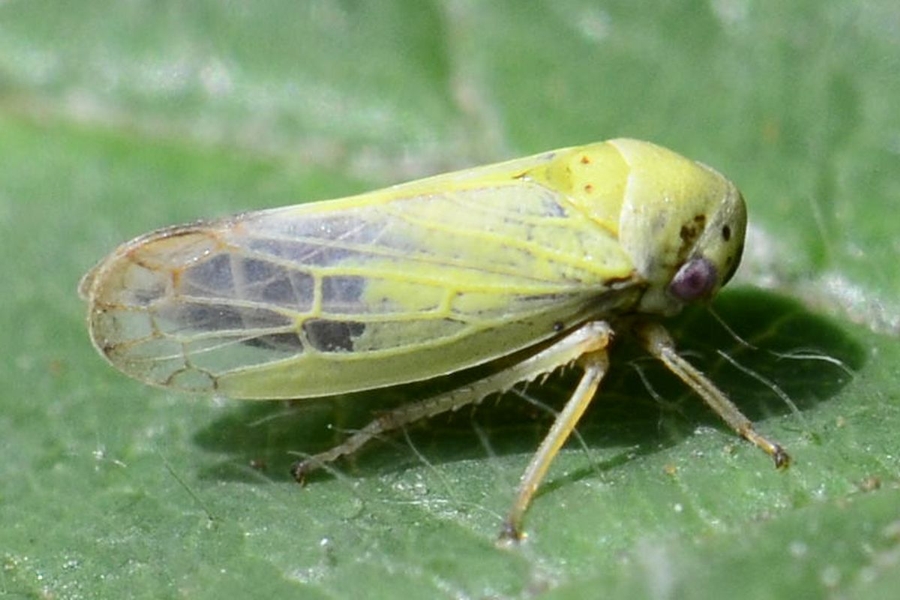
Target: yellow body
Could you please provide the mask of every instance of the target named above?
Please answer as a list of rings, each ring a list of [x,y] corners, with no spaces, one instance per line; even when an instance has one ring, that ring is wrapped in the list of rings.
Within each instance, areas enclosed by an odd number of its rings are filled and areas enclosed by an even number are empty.
[[[147,383],[193,391],[210,391],[236,398],[298,398],[329,395],[431,378],[509,356],[500,369],[459,389],[396,408],[380,416],[335,447],[297,462],[291,472],[299,482],[311,471],[352,452],[387,431],[470,403],[575,362],[583,371],[582,378],[525,471],[501,534],[504,539],[520,539],[522,517],[551,463],[593,398],[608,367],[607,350],[612,336],[624,328],[635,334],[644,347],[690,387],[738,433],[770,455],[779,468],[789,464],[787,452],[755,431],[752,424],[717,387],[680,355],[658,318],[676,313],[685,303],[709,300],[729,279],[739,264],[747,222],[744,202],[734,185],[714,170],[647,142],[617,139],[439,176],[349,198],[268,210],[160,230],[122,245],[83,278],[79,292],[89,301],[89,324],[94,345],[116,368]]]
[[[619,139],[442,175],[353,197],[255,212],[160,230],[122,245],[84,277],[80,292],[89,302],[90,331],[96,347],[116,368],[146,383],[194,391],[213,391],[235,398],[298,398],[335,394],[431,378],[483,363],[550,339],[584,321],[633,313],[672,314],[683,304],[665,294],[665,286],[699,243],[721,272],[717,288],[738,265],[745,226],[744,204],[733,184],[711,169],[647,142]],[[721,224],[730,225],[731,237],[723,242]]]

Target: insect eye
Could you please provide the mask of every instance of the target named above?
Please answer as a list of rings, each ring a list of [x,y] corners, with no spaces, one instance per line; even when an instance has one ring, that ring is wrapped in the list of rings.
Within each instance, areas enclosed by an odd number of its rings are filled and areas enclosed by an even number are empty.
[[[707,296],[716,285],[718,277],[717,269],[709,260],[703,257],[699,257],[690,260],[683,265],[674,276],[668,287],[669,294],[684,302],[689,302]]]

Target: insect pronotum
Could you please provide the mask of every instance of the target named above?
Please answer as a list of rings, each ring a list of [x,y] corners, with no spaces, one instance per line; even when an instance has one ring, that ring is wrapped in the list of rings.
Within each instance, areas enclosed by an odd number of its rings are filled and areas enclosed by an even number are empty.
[[[516,355],[523,359],[467,386],[384,413],[336,447],[296,463],[291,472],[299,482],[311,471],[352,452],[382,433],[473,402],[572,363],[583,369],[583,377],[522,476],[517,496],[502,528],[502,538],[520,539],[524,513],[554,457],[593,398],[608,365],[607,350],[614,334],[632,332],[648,351],[693,389],[739,434],[771,456],[779,468],[790,463],[786,451],[764,437],[711,381],[680,356],[660,319],[677,313],[686,303],[709,301],[737,270],[747,225],[744,201],[735,186],[715,170],[645,141],[617,139],[437,176],[349,198],[271,209],[158,230],[121,245],[83,277],[79,291],[89,304],[89,326],[93,343],[109,362],[128,375],[152,385],[247,399],[310,398],[425,380]]]

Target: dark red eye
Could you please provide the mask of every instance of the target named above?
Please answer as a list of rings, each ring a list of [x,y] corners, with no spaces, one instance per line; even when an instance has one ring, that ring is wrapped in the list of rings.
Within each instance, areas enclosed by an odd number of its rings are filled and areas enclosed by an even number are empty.
[[[708,259],[700,257],[689,260],[680,268],[668,286],[669,294],[684,302],[690,302],[707,296],[715,287],[718,280],[717,268]]]

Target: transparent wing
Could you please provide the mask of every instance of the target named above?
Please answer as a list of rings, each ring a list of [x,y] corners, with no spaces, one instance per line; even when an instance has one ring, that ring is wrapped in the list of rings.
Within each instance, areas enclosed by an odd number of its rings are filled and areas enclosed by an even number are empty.
[[[308,397],[383,386],[437,376],[487,361],[544,340],[590,315],[600,315],[626,304],[636,294],[631,265],[614,235],[569,205],[565,197],[538,183],[510,179],[486,185],[422,187],[405,186],[346,199],[250,213],[212,222],[160,230],[123,245],[85,277],[81,292],[90,300],[90,325],[94,343],[115,366],[132,376],[152,384],[195,390],[213,390],[237,398]]]

